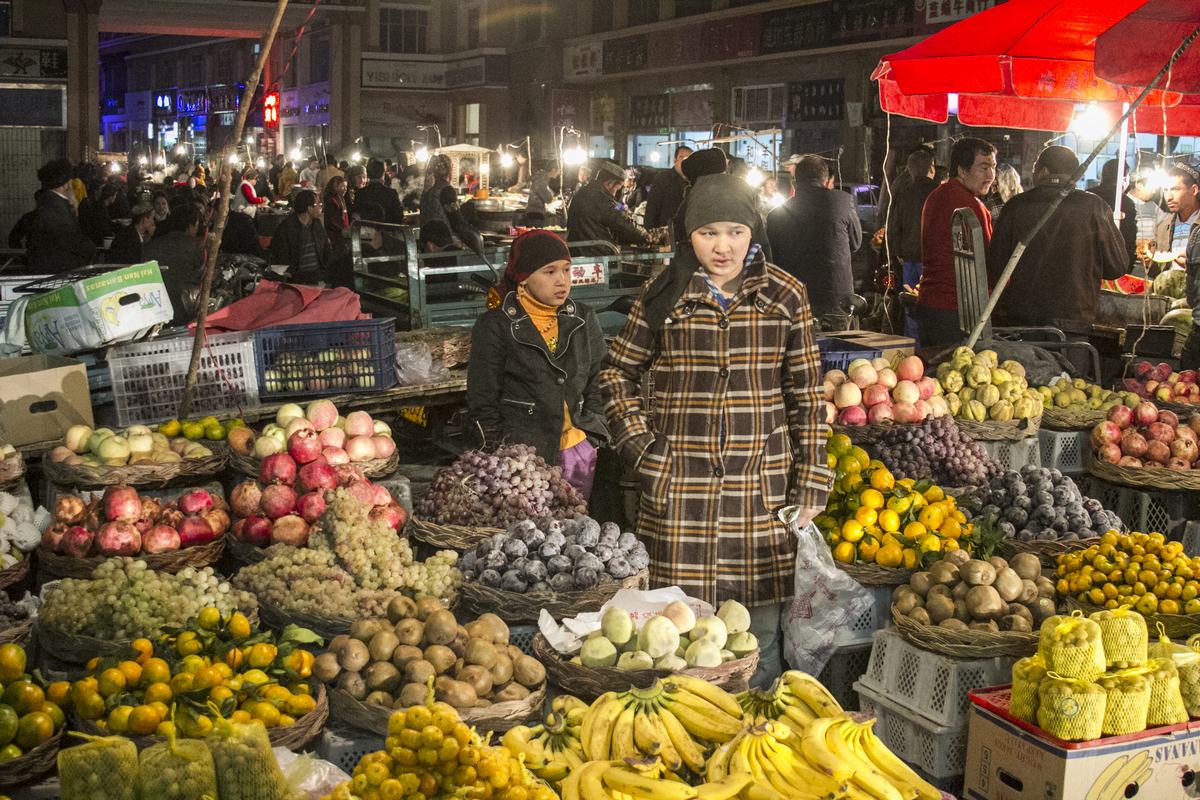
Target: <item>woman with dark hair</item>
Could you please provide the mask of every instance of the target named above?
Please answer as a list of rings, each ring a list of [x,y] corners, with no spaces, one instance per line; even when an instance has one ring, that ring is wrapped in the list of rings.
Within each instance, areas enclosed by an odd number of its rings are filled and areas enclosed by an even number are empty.
[[[346,233],[350,224],[350,217],[346,199],[348,183],[345,177],[341,175],[335,175],[328,180],[325,186],[322,198],[323,219],[326,233],[334,251],[339,251],[347,245]]]

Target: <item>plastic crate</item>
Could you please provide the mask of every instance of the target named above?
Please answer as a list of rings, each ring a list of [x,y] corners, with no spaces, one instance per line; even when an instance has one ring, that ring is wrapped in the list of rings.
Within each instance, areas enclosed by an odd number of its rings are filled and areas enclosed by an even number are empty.
[[[1041,428],[1038,437],[1040,448],[1041,466],[1056,468],[1065,474],[1078,475],[1086,473],[1090,448],[1089,440],[1091,435],[1086,431],[1055,431]]]
[[[325,727],[316,742],[315,752],[318,757],[335,765],[348,774],[352,774],[355,766],[364,756],[384,749],[385,741],[383,737],[379,737],[364,731],[340,727]]]
[[[1030,437],[1016,441],[981,441],[977,442],[1002,469],[1015,471],[1026,465],[1041,466],[1041,461],[1039,441],[1038,437]]]
[[[1080,486],[1086,496],[1093,497],[1100,501],[1104,507],[1115,512],[1130,530],[1144,532],[1160,532],[1171,538],[1182,539],[1189,521],[1200,517],[1200,496],[1194,492],[1147,491],[1116,485],[1094,478],[1089,478],[1086,482],[1079,480]]]
[[[252,333],[260,398],[285,398],[326,397],[332,394],[372,392],[390,388],[396,383],[396,348],[394,318],[281,326],[262,329]]]
[[[882,350],[866,347],[858,343],[835,337],[827,337],[818,340],[823,373],[835,369],[844,370],[853,361],[858,358],[873,359],[881,356]]]
[[[931,723],[887,697],[868,688],[860,682],[854,686],[859,695],[860,710],[876,718],[875,732],[883,742],[897,757],[936,780],[953,778],[964,774],[968,739],[968,729],[965,723],[957,727],[939,726]]]
[[[185,336],[116,345],[109,349],[107,358],[118,422],[121,426],[156,423],[177,416],[193,346],[193,337]],[[235,414],[257,407],[259,383],[255,367],[255,352],[251,332],[235,332],[209,335],[201,355],[191,411],[192,416]]]
[[[838,648],[859,645],[870,645],[874,638],[875,632],[890,625],[891,619],[890,611],[892,587],[864,586],[863,588],[872,595],[872,603],[866,610],[848,625],[838,630],[833,643]]]
[[[936,725],[950,727],[965,726],[969,712],[968,692],[977,688],[996,685],[1009,679],[1015,658],[956,659],[919,649],[906,641],[894,631],[883,630],[876,633],[867,672],[859,679],[860,685],[899,703]]]
[[[855,691],[855,683],[865,672],[870,659],[871,645],[857,645],[836,650],[817,678],[831,693],[844,709],[852,711],[859,709],[859,698]]]
[[[509,643],[515,646],[527,655],[533,655],[532,643],[535,636],[538,632],[538,627],[533,625],[509,625]]]

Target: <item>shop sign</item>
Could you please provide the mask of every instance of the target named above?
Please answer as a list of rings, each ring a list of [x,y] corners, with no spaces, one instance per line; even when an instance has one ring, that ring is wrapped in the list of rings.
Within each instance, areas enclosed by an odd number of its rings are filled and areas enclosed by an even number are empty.
[[[835,0],[832,4],[832,42],[839,44],[907,37],[913,35],[914,23],[914,6],[909,0]]]
[[[224,112],[235,112],[240,105],[241,95],[244,90],[244,86],[222,86],[209,89],[209,113]]]
[[[364,57],[362,63],[362,76],[361,83],[363,88],[416,89],[438,89],[445,87],[445,64],[441,62],[421,61],[406,61],[368,58]]]
[[[974,14],[992,8],[1005,0],[915,0],[916,19],[918,32],[931,32],[945,26],[962,20]]]
[[[650,35],[648,50],[649,68],[721,61],[758,55],[761,36],[762,15],[754,14],[716,20],[657,31]]]
[[[582,80],[601,76],[603,72],[603,44],[599,42],[588,42],[566,47],[563,54],[563,67],[565,80]]]
[[[592,96],[590,112],[590,130],[596,132],[604,131],[607,136],[607,131],[615,124],[616,114],[616,101],[614,96],[608,95]]]
[[[637,35],[626,37],[606,40],[603,44],[603,74],[612,74],[642,70],[647,67],[647,50],[648,44],[646,35]]]
[[[0,84],[0,127],[29,127],[66,128],[66,92],[63,86]]]
[[[788,117],[789,123],[842,120],[845,116],[844,79],[813,80],[794,83],[789,86],[789,96]]]
[[[709,128],[713,122],[713,106],[712,91],[708,90],[684,92],[670,95],[671,101],[670,121],[672,126],[678,129],[687,128]]]
[[[571,90],[555,89],[551,95],[551,106],[552,128],[557,131],[561,127],[571,127],[576,128],[587,127],[585,115],[587,108],[584,93],[577,90]]]
[[[461,61],[454,62],[446,66],[445,84],[447,88],[456,88],[483,85],[486,81],[486,60],[481,56]]]
[[[763,55],[824,47],[831,45],[831,3],[818,4],[767,12],[762,15],[762,34],[760,50]]]
[[[588,264],[572,264],[571,269],[571,286],[596,285],[601,284],[605,282],[605,276],[603,264],[598,263],[592,263]]]
[[[176,106],[178,113],[185,114],[202,114],[207,113],[207,92],[203,89],[178,92]]]
[[[67,76],[67,47],[47,46],[21,46],[5,44],[0,46],[0,80],[11,82],[65,80]]]
[[[634,130],[660,130],[668,128],[670,124],[670,109],[669,96],[664,94],[636,96],[630,99],[630,116],[629,127]]]
[[[174,92],[157,92],[154,97],[154,115],[159,117],[166,116],[172,116],[175,112],[175,103],[176,97]]]

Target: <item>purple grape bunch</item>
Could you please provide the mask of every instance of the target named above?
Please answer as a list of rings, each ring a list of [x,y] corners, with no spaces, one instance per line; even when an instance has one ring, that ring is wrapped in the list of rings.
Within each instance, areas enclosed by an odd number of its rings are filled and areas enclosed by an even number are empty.
[[[916,425],[895,426],[886,430],[873,450],[875,454],[897,478],[930,479],[943,486],[983,486],[1001,469],[982,447],[959,429],[950,416],[937,418],[929,418]]]

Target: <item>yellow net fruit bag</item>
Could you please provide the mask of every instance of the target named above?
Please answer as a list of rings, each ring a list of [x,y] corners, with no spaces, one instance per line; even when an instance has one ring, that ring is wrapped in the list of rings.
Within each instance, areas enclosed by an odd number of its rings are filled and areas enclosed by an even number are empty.
[[[1100,628],[1107,669],[1113,671],[1143,666],[1148,658],[1148,632],[1145,618],[1130,606],[1123,606],[1113,610],[1101,610],[1090,615],[1089,619],[1097,623]]]
[[[1152,658],[1148,663],[1152,688],[1147,720],[1147,727],[1153,727],[1177,724],[1188,721],[1189,716],[1181,694],[1179,673],[1173,658]]]
[[[1098,679],[1097,683],[1107,694],[1102,732],[1104,736],[1119,735],[1140,732],[1146,729],[1152,688],[1148,667],[1143,666],[1107,673]]]
[[[144,800],[196,800],[207,797],[218,798],[217,781],[213,757],[208,748],[201,740],[178,740],[170,734],[167,742],[154,745],[142,751],[139,756],[140,768],[138,781],[139,795]]]
[[[57,758],[61,800],[137,800],[138,753],[133,741],[120,736],[104,737],[84,737],[89,740],[84,744],[62,749]]]
[[[223,719],[218,719],[211,734],[204,741],[212,755],[216,770],[216,776],[220,800],[291,800],[292,796],[276,760],[265,728],[260,722],[242,724]]]
[[[1038,705],[1038,692],[1040,685],[1046,676],[1045,662],[1041,656],[1035,655],[1018,660],[1014,665],[1012,671],[1009,712],[1021,720],[1035,724]]]
[[[1039,703],[1037,713],[1037,725],[1050,735],[1066,741],[1085,741],[1101,738],[1108,695],[1102,687],[1088,680],[1067,677],[1053,672],[1048,672],[1039,689]]]
[[[1046,619],[1039,632],[1039,653],[1044,659],[1047,671],[1056,673],[1064,677],[1092,681],[1106,671],[1106,660],[1100,626],[1095,622],[1083,616],[1081,611],[1069,617],[1056,616]]]

